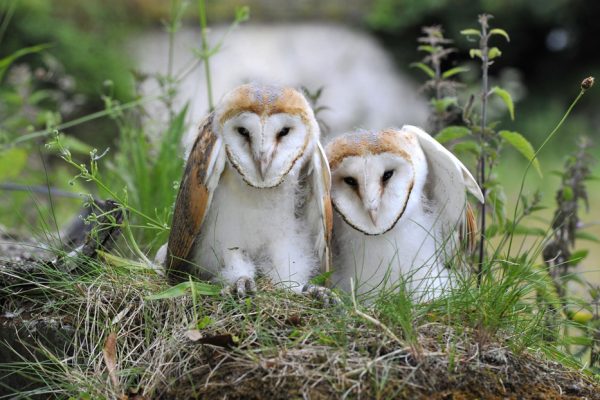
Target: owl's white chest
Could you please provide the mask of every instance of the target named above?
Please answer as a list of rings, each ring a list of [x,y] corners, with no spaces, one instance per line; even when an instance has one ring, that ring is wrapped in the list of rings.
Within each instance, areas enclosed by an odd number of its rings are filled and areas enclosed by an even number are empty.
[[[239,174],[227,164],[216,189],[202,232],[196,242],[194,257],[196,263],[212,277],[219,277],[231,283],[240,276],[254,276],[256,272],[270,275],[276,283],[294,279],[304,284],[314,267],[309,233],[305,222],[295,216],[295,199],[298,183],[295,175],[290,175],[279,185],[273,188],[264,189],[254,188],[243,182]]]
[[[419,292],[426,290],[434,293],[442,288],[447,280],[447,271],[444,265],[443,246],[440,242],[440,230],[435,228],[436,222],[434,216],[420,210],[403,215],[393,229],[381,235],[369,236],[352,228],[338,217],[334,224],[337,256],[334,260],[334,282],[343,289],[350,290],[350,278],[354,279],[356,289],[360,294],[378,291],[384,288],[390,289],[397,285],[400,279],[408,282],[407,289],[415,291],[414,298],[419,298]]]

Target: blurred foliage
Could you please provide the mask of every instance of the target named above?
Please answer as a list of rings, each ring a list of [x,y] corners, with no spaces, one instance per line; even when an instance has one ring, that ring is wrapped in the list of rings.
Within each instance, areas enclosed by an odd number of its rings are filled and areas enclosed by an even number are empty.
[[[490,77],[491,86],[501,86],[510,91],[517,102],[526,96],[528,100],[519,105],[520,118],[516,119],[509,129],[525,133],[537,145],[557,121],[552,118],[567,106],[574,96],[572,82],[578,82],[586,76],[600,74],[600,53],[589,50],[597,47],[596,40],[600,32],[597,19],[600,14],[600,2],[559,0],[538,1],[520,0],[499,1],[495,0],[375,0],[366,19],[368,25],[394,55],[400,68],[404,69],[419,56],[406,37],[418,37],[422,25],[443,25],[447,37],[456,41],[452,44],[464,54],[443,67],[447,69],[458,65],[471,67],[471,72],[463,75],[463,81],[474,93],[477,89],[478,67],[463,52],[472,46],[472,42],[460,37],[459,32],[481,13],[495,14],[494,22],[509,31],[514,40],[496,63]],[[594,104],[600,101],[600,91],[589,95],[590,99],[572,115],[564,128],[572,132],[589,132],[593,134],[600,130],[600,122]],[[555,148],[575,149],[576,143],[567,134],[550,144]],[[490,118],[496,119],[493,103]],[[419,71],[411,71],[415,77],[419,77]],[[508,121],[508,116],[504,116],[504,121]]]
[[[70,187],[66,168],[53,165],[52,150],[39,148],[40,141],[28,141],[14,148],[11,143],[22,136],[41,129],[51,128],[66,120],[71,120],[102,107],[101,93],[107,79],[114,82],[114,95],[126,100],[131,97],[129,61],[122,49],[123,39],[126,29],[118,23],[125,20],[119,2],[80,2],[69,0],[48,1],[40,0],[5,0],[0,3],[0,161],[0,212],[3,225],[18,228],[24,232],[56,232],[57,226],[68,221],[82,202],[77,199],[68,199],[49,203],[49,192],[82,190],[81,186]],[[80,153],[88,154],[88,146],[71,137],[65,137]],[[77,129],[96,137],[102,124],[87,125]]]
[[[127,34],[126,10],[122,2],[114,0],[101,2],[95,1],[58,0],[54,1],[38,0],[4,0],[0,6],[1,19],[6,26],[1,39],[0,58],[26,47],[46,43],[51,47],[45,51],[53,58],[55,63],[74,79],[78,93],[89,96],[89,100],[99,102],[99,95],[104,81],[109,79],[115,82],[115,96],[125,99],[129,97],[132,89],[132,84],[129,73],[130,61],[122,48],[123,38]],[[39,59],[26,57],[26,61],[32,68],[43,67]]]
[[[466,25],[472,18],[472,14],[485,11],[501,18],[509,14],[517,15],[528,14],[537,21],[555,21],[562,18],[556,14],[567,8],[573,8],[574,3],[583,3],[582,1],[558,0],[533,1],[527,0],[478,0],[474,1],[466,0],[375,0],[372,10],[368,18],[368,23],[379,29],[392,30],[407,28],[420,23],[425,19],[433,14],[444,13],[450,19],[454,21],[453,27]],[[507,22],[506,26],[511,26],[510,21]]]
[[[358,0],[304,0],[300,1],[292,0],[208,0],[206,3],[207,13],[213,23],[227,23],[231,20],[232,10],[242,7],[248,7],[252,10],[253,20],[270,22],[274,21],[285,22],[309,19],[356,21],[362,21],[370,6],[370,1]],[[127,0],[126,2],[131,10],[135,10],[137,16],[146,23],[161,21],[167,19],[170,13],[170,1],[160,0]],[[187,7],[184,17],[187,22],[195,22],[198,18],[197,7]]]

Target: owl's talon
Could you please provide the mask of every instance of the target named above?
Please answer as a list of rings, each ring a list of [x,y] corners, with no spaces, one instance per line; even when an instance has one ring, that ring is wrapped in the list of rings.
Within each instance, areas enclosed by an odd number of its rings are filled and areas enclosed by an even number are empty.
[[[320,286],[310,284],[306,284],[303,289],[302,293],[307,296],[315,299],[322,303],[325,306],[333,306],[337,305],[341,303],[339,297],[331,289]]]
[[[256,293],[256,283],[252,277],[243,276],[237,279],[234,283],[227,286],[221,291],[222,295],[230,294],[234,295],[239,298],[243,298],[250,295]]]

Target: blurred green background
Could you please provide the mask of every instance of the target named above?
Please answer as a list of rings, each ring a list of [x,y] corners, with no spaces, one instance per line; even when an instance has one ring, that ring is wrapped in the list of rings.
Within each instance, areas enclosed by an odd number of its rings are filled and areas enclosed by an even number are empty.
[[[247,1],[216,0],[207,2],[209,26],[217,27],[230,23],[238,6],[250,6],[250,21],[235,29],[241,37],[250,27],[255,31],[275,25],[283,29],[307,23],[311,26],[341,26],[371,39],[385,50],[393,62],[395,73],[411,81],[415,92],[424,79],[421,72],[408,66],[423,57],[416,49],[422,26],[440,24],[458,50],[450,59],[450,65],[467,65],[471,70],[461,78],[469,90],[476,94],[480,68],[468,56],[468,49],[474,45],[459,34],[460,30],[477,26],[477,15],[483,12],[494,14],[493,25],[505,29],[511,36],[510,43],[498,43],[503,53],[490,69],[492,84],[500,84],[511,92],[516,102],[516,121],[510,121],[504,113],[497,116],[504,128],[521,132],[536,146],[541,143],[578,92],[581,80],[588,75],[600,76],[600,54],[597,43],[600,32],[600,2],[589,0],[379,0],[368,1],[348,0],[251,0]],[[126,102],[139,98],[139,55],[130,48],[135,39],[160,30],[167,37],[164,27],[172,12],[172,3],[164,0],[51,0],[3,0],[0,4],[0,60],[28,46],[47,44],[43,50],[24,55],[12,63],[2,78],[0,89],[0,142],[4,147],[0,155],[0,182],[47,186],[71,192],[83,191],[84,183],[71,181],[73,173],[45,145],[46,137],[36,138],[12,145],[21,137],[62,122],[74,120],[105,109],[107,96],[113,101]],[[544,194],[543,204],[552,208],[558,181],[549,171],[561,168],[565,156],[575,149],[576,138],[583,135],[600,143],[600,88],[589,91],[558,134],[540,156],[544,173],[543,179],[530,173],[526,192],[531,193],[539,188]],[[24,232],[54,225],[52,212],[58,221],[65,221],[82,202],[78,199],[59,198],[53,205],[45,195],[19,191],[0,190],[0,225]],[[85,146],[118,148],[117,127],[111,118],[98,118],[63,130],[68,137],[77,138],[83,155],[89,149]],[[512,151],[506,150],[498,172],[507,189],[508,205],[512,205],[525,164]],[[600,184],[595,180],[589,184],[591,212],[581,215],[590,232],[600,236]],[[584,268],[600,278],[600,245],[584,241],[580,246],[592,248]],[[191,1],[183,10],[182,24],[198,30],[197,2]],[[214,75],[227,76],[228,69],[213,70]],[[324,45],[329,37],[323,37],[314,42],[314,46]],[[548,221],[553,213],[550,209],[541,215]],[[189,49],[199,47],[199,43],[189,43]],[[595,174],[600,176],[600,167],[595,164]],[[167,65],[165,54],[157,57]],[[280,57],[288,57],[288,52],[282,51]],[[143,51],[156,51],[151,46]]]

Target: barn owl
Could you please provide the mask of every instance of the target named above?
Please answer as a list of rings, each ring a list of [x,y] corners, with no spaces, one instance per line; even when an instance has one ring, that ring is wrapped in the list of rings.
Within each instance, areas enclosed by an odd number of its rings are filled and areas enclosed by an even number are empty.
[[[336,214],[333,233],[334,263],[333,282],[347,291],[350,287],[350,278],[354,279],[358,293],[378,293],[384,287],[389,289],[401,279],[405,281],[414,299],[437,297],[448,282],[448,272],[445,265],[456,252],[459,239],[469,232],[468,238],[474,241],[475,222],[473,214],[466,201],[466,189],[480,201],[484,201],[483,195],[474,178],[463,164],[451,153],[424,131],[414,126],[404,126],[401,130],[389,129],[378,132],[359,131],[338,136],[327,145],[326,149],[332,176],[331,198]]]
[[[329,168],[319,140],[320,132],[312,110],[304,96],[294,89],[251,84],[241,86],[228,93],[202,124],[188,159],[175,205],[173,221],[167,247],[165,265],[170,281],[184,280],[191,274],[206,279],[221,279],[239,296],[255,290],[254,275],[261,273],[291,289],[319,296],[317,288],[307,284],[316,271],[329,269],[329,240],[332,224],[332,210],[329,196],[330,184]]]

